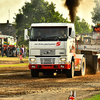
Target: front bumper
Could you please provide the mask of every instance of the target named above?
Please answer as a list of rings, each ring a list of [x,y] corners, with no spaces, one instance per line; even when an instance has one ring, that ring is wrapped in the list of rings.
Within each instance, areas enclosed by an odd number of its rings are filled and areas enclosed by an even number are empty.
[[[71,64],[29,64],[29,69],[70,69],[71,68]]]

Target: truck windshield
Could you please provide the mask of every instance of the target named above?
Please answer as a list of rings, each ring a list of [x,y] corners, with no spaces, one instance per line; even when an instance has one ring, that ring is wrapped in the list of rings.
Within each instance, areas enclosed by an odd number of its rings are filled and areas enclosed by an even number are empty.
[[[62,41],[66,41],[67,39],[67,27],[33,27],[31,28],[30,41],[59,41],[57,40]]]

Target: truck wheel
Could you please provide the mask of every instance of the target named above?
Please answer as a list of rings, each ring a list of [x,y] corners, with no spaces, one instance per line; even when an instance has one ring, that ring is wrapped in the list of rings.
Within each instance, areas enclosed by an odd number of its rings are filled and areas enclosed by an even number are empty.
[[[80,71],[80,75],[83,76],[85,75],[86,69],[86,61],[84,57],[83,56],[82,63]]]
[[[67,69],[66,72],[67,79],[68,78],[73,78],[74,76],[74,62],[72,60],[71,65],[71,69]]]
[[[38,77],[39,75],[39,74],[38,70],[34,69],[31,69],[31,76],[34,77]]]

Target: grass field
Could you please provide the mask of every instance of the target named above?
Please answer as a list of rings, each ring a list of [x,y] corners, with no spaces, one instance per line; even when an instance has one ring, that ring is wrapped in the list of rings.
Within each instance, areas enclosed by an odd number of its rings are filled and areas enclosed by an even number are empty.
[[[20,64],[14,64],[4,65],[0,65],[0,69],[2,67],[12,67],[23,66],[27,65],[28,67],[28,63],[22,63]]]
[[[14,63],[7,64],[3,65],[5,64],[1,64],[0,67],[9,67],[22,66],[28,65],[28,58],[23,58],[23,61],[27,61],[24,63],[12,64]],[[20,59],[17,57],[0,57],[0,61],[2,62],[3,61],[11,61],[9,62],[13,61],[11,62],[18,61],[20,62]]]
[[[92,97],[93,98],[85,99],[86,100],[100,100],[100,94],[98,94]]]
[[[17,61],[21,60],[17,57],[7,57],[3,56],[5,57],[0,57],[0,60],[11,61]],[[23,61],[28,61],[28,56],[27,58],[23,58]]]

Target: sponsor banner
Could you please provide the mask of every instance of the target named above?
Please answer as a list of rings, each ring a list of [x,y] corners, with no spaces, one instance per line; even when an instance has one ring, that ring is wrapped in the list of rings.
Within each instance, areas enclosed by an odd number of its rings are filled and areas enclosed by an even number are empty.
[[[59,41],[55,41],[57,42],[30,42],[31,49],[32,47],[37,48],[65,48],[65,42]]]

